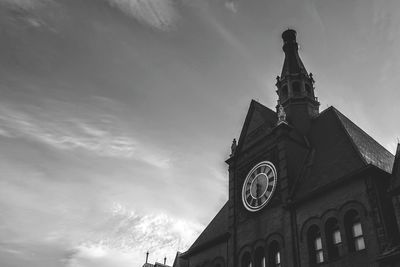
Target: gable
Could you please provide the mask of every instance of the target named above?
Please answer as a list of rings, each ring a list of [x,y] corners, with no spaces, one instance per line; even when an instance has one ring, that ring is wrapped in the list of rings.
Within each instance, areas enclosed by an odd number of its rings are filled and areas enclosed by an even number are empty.
[[[271,131],[273,127],[275,127],[277,120],[277,116],[275,112],[254,100],[252,100],[241,132],[238,145],[240,150],[246,149],[258,140],[267,133]]]

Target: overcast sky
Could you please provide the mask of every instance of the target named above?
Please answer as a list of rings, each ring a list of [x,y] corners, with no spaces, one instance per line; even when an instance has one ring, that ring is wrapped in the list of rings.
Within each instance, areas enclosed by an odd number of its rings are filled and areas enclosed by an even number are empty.
[[[313,73],[322,110],[332,104],[393,153],[400,133],[399,115],[400,83],[400,2],[396,0],[238,0],[234,1],[216,0],[0,0],[0,262],[2,267],[95,267],[130,267],[143,265],[146,250],[150,251],[150,262],[160,261],[167,255],[167,264],[172,264],[176,251],[186,249],[227,200],[227,167],[224,162],[228,157],[232,138],[238,138],[251,98],[273,109],[277,99],[274,86],[276,76],[280,73],[283,60],[281,33],[289,27],[297,30],[301,56],[308,71]]]

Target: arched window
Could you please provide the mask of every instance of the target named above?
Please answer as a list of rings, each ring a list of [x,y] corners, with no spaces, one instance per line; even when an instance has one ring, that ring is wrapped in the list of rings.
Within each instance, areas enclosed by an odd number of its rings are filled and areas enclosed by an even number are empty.
[[[251,253],[247,252],[243,255],[242,259],[241,264],[242,262],[241,266],[244,267],[252,267],[252,263],[250,254]]]
[[[366,248],[365,245],[364,237],[362,227],[361,220],[358,214],[355,210],[349,210],[345,215],[345,220],[346,234],[348,239],[349,249],[349,250],[353,252],[362,250]]]
[[[315,225],[311,227],[310,227],[307,234],[308,240],[309,255],[310,259],[310,263],[311,265],[315,265],[324,262],[324,258],[322,242],[321,234],[319,228]]]
[[[275,241],[271,243],[269,247],[268,252],[269,257],[268,264],[269,267],[281,267],[281,254],[279,244]]]
[[[260,247],[258,247],[255,252],[255,267],[266,267],[265,258],[264,248]]]
[[[293,82],[292,86],[293,94],[295,97],[300,96],[301,96],[301,92],[300,83],[298,82]]]
[[[288,89],[287,85],[284,85],[281,90],[281,100],[282,102],[286,100],[288,97]]]
[[[333,218],[330,218],[326,223],[325,230],[326,228],[326,234],[328,253],[329,259],[335,259],[343,255],[343,250],[342,237],[338,223],[337,219]]]

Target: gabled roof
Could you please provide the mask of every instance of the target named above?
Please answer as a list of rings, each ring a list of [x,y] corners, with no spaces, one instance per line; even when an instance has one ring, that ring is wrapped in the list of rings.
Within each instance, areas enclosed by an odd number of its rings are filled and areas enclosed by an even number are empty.
[[[211,243],[217,239],[229,233],[228,232],[228,201],[225,204],[217,214],[203,231],[200,235],[188,250],[183,254],[190,254],[198,250],[200,250],[206,247],[207,248],[211,247]]]
[[[337,110],[333,108],[345,129],[364,160],[366,164],[371,164],[389,173],[393,172],[392,171],[392,167],[394,162],[394,156],[387,150],[370,136],[366,133],[350,120]]]
[[[330,107],[323,112],[317,117],[313,119],[309,136],[311,146],[313,150],[311,163],[306,175],[298,183],[298,188],[294,193],[298,198],[303,197],[311,192],[336,181],[350,174],[355,173],[368,165],[372,165],[388,173],[391,173],[394,159],[393,155],[334,107]]]
[[[277,114],[273,111],[265,106],[254,100],[252,100],[241,132],[238,142],[238,150],[242,150],[249,146],[253,142],[257,140],[254,138],[248,138],[255,130],[259,129],[263,126],[267,128],[272,128],[276,126],[277,118]]]

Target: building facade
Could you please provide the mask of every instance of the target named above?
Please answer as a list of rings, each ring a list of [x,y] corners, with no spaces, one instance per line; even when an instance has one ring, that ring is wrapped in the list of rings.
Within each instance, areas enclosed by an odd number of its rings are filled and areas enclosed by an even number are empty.
[[[238,142],[232,143],[232,153],[226,161],[229,171],[229,199],[186,253],[178,253],[173,266],[198,267],[279,267],[312,266],[400,266],[399,254],[400,186],[400,149],[393,155],[334,107],[329,107],[320,113],[318,100],[315,94],[313,75],[307,71],[299,56],[295,30],[288,29],[282,34],[285,57],[281,74],[276,79],[278,103],[273,111],[252,99]]]

